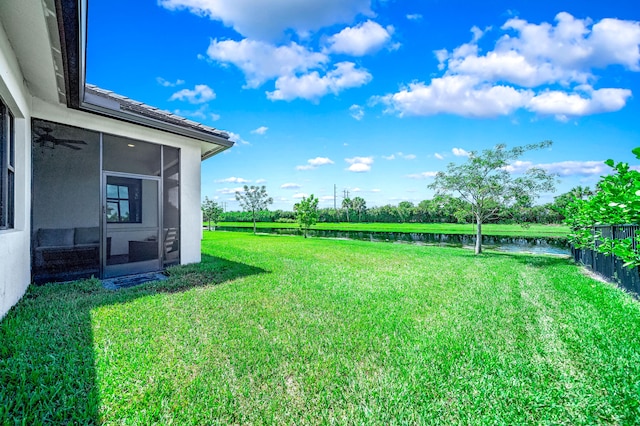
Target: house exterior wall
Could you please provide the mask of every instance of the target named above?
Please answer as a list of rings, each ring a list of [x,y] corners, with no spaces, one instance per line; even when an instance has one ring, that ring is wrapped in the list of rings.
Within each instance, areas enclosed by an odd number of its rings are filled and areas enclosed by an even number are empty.
[[[201,148],[199,142],[188,138],[80,111],[68,109],[65,105],[50,103],[31,95],[26,85],[14,52],[3,28],[0,25],[0,96],[15,117],[15,179],[15,228],[8,230],[0,230],[0,320],[24,294],[31,280],[31,139],[31,119],[36,118],[144,141],[180,148],[181,188],[180,201],[181,211],[180,234],[181,264],[201,262],[200,238],[201,232],[200,205]]]
[[[31,99],[16,57],[3,27],[0,24],[0,97],[10,110],[14,117],[15,131],[15,222],[14,229],[0,230],[0,319],[4,317],[10,308],[23,296],[30,282],[30,200],[31,184],[30,180],[31,172],[31,130],[30,126],[31,114],[30,103]]]
[[[180,257],[182,265],[201,261],[200,247],[201,231],[200,188],[202,147],[200,142],[189,138],[97,115],[70,109],[58,102],[60,95],[57,90],[54,62],[51,56],[51,45],[42,8],[46,4],[35,0],[0,0],[0,97],[14,117],[15,140],[15,224],[13,229],[0,230],[0,321],[12,306],[23,296],[31,281],[32,199],[32,135],[31,122],[34,118],[173,147],[180,148]]]

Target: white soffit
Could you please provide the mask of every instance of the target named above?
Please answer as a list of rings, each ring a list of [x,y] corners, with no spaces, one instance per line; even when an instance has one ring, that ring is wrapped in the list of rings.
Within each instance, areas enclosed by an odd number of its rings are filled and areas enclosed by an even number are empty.
[[[0,19],[20,65],[21,71],[31,94],[46,101],[57,103],[64,100],[64,76],[55,9],[53,0],[0,0]]]

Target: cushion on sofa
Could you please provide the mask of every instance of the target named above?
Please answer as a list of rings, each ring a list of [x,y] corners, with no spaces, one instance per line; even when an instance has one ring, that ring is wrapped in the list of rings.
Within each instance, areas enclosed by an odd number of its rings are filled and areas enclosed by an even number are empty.
[[[99,227],[79,227],[75,229],[75,239],[74,241],[75,245],[98,244],[100,241],[100,236]]]
[[[38,247],[47,247],[70,246],[74,245],[74,228],[51,229],[41,228],[37,232],[37,243]]]

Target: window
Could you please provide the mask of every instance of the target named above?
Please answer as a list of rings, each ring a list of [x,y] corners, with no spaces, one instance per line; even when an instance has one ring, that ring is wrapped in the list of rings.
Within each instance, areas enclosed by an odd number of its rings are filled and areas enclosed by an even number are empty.
[[[107,184],[107,223],[142,223],[141,207],[142,205],[141,194],[141,180],[137,179],[109,177]]]
[[[0,100],[0,229],[14,228],[15,182],[15,148],[14,125],[14,120],[7,106]]]

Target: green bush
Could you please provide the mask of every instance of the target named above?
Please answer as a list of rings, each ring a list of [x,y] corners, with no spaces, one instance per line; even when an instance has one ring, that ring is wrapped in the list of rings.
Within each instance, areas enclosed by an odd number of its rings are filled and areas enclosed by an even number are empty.
[[[622,162],[616,163],[610,159],[604,162],[613,169],[613,173],[602,177],[597,186],[597,191],[595,195],[586,200],[576,199],[566,207],[566,222],[572,230],[569,239],[577,248],[590,248],[607,255],[615,255],[621,258],[628,267],[640,266],[640,230],[634,236],[618,240],[604,237],[594,231],[594,226],[601,225],[617,225],[640,224],[640,172],[631,168],[628,163]],[[640,159],[640,147],[633,150],[636,158]],[[600,244],[596,245],[596,239]]]

